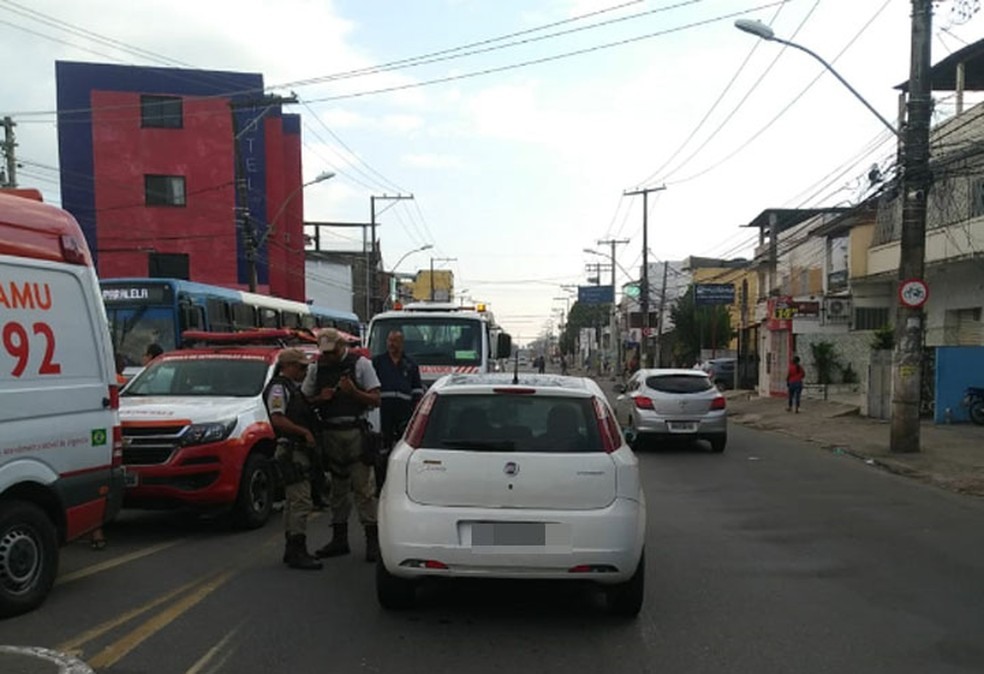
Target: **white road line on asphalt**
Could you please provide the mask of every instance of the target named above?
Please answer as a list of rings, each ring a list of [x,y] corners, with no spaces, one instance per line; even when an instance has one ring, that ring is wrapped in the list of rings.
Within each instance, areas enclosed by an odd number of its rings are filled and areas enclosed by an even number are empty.
[[[201,674],[216,655],[220,654],[246,622],[242,621],[222,638],[219,642],[205,653],[192,667],[187,670],[186,674]],[[234,648],[222,654],[222,658],[216,662],[214,666],[208,669],[209,674],[218,671],[235,649]]]
[[[54,584],[60,585],[89,576],[156,553],[174,546],[188,539],[178,539],[135,551],[131,553],[112,558],[102,562],[85,567],[76,571],[59,576]]]

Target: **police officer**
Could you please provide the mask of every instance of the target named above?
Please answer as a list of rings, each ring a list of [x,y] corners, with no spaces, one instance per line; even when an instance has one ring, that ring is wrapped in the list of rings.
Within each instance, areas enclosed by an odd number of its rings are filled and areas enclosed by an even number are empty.
[[[384,450],[376,464],[375,471],[377,491],[381,490],[385,478],[386,462],[389,450],[400,436],[424,392],[418,366],[404,351],[404,335],[398,330],[392,330],[387,336],[387,352],[373,357],[372,363],[381,384],[380,421]]]
[[[316,404],[320,424],[323,465],[330,474],[332,483],[329,501],[332,517],[332,540],[316,552],[317,557],[331,557],[349,554],[348,523],[354,499],[360,521],[366,532],[366,561],[375,562],[378,558],[377,504],[372,464],[365,459],[364,445],[368,431],[366,417],[368,410],[380,404],[380,384],[370,360],[349,349],[335,328],[326,328],[319,337],[320,358],[308,371],[301,390]]]
[[[317,447],[312,429],[314,420],[312,408],[298,386],[304,379],[308,366],[308,358],[302,350],[288,347],[279,353],[276,372],[264,392],[264,401],[277,438],[275,458],[283,476],[286,495],[284,514],[286,544],[283,560],[290,568],[312,570],[323,568],[322,564],[308,553],[306,540],[306,526],[308,517],[312,510],[310,479],[312,453]]]

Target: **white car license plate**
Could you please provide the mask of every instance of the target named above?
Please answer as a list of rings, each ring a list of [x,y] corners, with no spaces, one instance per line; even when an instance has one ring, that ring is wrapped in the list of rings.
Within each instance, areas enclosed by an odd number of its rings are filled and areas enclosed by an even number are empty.
[[[693,433],[697,431],[697,422],[689,421],[678,421],[676,422],[668,422],[668,428],[671,433]]]
[[[124,486],[128,488],[138,486],[139,482],[139,474],[129,470],[124,471]]]
[[[472,525],[471,532],[472,547],[507,546],[546,546],[546,528],[544,523],[530,522],[477,522]]]

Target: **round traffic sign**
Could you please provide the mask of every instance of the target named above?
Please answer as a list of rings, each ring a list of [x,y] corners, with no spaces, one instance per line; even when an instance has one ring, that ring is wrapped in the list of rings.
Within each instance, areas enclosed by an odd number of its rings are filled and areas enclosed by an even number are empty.
[[[900,302],[905,306],[909,308],[918,308],[924,305],[927,301],[929,292],[928,287],[924,281],[920,279],[909,279],[900,284],[898,293]]]

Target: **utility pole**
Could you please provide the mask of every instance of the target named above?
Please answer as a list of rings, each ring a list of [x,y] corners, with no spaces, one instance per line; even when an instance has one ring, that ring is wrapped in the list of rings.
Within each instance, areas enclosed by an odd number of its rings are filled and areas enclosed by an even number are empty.
[[[434,267],[434,261],[443,262],[450,262],[457,261],[457,258],[438,258],[430,257],[430,301],[435,301]],[[450,300],[450,295],[448,299]]]
[[[15,149],[17,145],[15,141],[14,126],[16,126],[11,117],[6,116],[3,118],[4,136],[4,140],[2,144],[2,148],[6,163],[6,170],[5,175],[0,171],[0,187],[17,188],[16,174],[17,164],[15,154]]]
[[[662,337],[663,321],[666,298],[667,279],[668,275],[669,261],[663,260],[663,272],[658,313],[657,318],[657,331],[656,358],[655,367],[662,367]]]
[[[257,259],[260,246],[259,238],[254,228],[249,208],[249,184],[246,161],[242,152],[240,138],[249,128],[254,128],[269,109],[278,105],[298,102],[296,96],[284,97],[272,95],[268,95],[254,99],[228,100],[231,113],[235,162],[235,180],[237,188],[237,224],[243,233],[244,245],[247,267],[249,291],[256,292],[258,283]],[[244,129],[240,130],[237,112],[244,109],[251,110],[259,107],[264,109]]]
[[[931,44],[932,0],[912,0],[911,57],[903,156],[902,192],[904,200],[900,246],[899,287],[908,280],[923,280],[924,270],[927,194],[932,179],[929,168],[929,135],[931,115]],[[893,364],[893,393],[890,440],[890,451],[897,453],[914,453],[920,451],[920,404],[923,354],[923,309],[908,307],[896,298],[895,346]]]
[[[618,331],[616,306],[615,299],[616,275],[616,246],[631,243],[628,239],[609,239],[597,241],[597,245],[609,245],[611,248],[611,272],[612,302],[610,322],[610,343],[612,373],[613,375],[621,370],[622,357],[621,352],[621,336],[615,337]]]
[[[624,192],[624,196],[643,195],[643,223],[642,286],[640,296],[640,301],[642,313],[642,329],[644,349],[643,350],[645,367],[652,367],[652,361],[650,343],[649,297],[648,254],[648,193],[666,190],[665,185],[660,187],[648,188]]]
[[[366,311],[367,321],[374,313],[374,306],[376,298],[382,294],[377,292],[376,283],[379,275],[375,273],[378,262],[376,240],[376,200],[390,200],[394,201],[415,199],[413,195],[370,195],[371,217],[370,221],[371,227],[371,239],[368,249],[364,248],[366,255]]]
[[[594,275],[589,278],[589,282],[593,279],[595,286],[600,286],[601,273],[609,267],[611,267],[614,276],[614,265],[609,265],[601,263],[590,263],[586,265],[586,270]],[[601,334],[601,325],[596,322],[594,326],[595,334],[594,338],[597,345],[597,354],[596,371],[598,375],[602,375],[601,348],[602,343]]]

